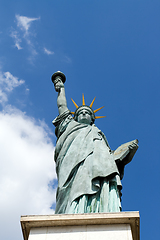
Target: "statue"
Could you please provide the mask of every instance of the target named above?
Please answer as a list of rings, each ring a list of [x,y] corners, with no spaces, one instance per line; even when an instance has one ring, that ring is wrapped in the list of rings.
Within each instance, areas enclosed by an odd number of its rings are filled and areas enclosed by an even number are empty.
[[[89,107],[85,104],[84,95],[83,96],[83,103],[80,107],[72,100],[77,109],[74,113],[69,111],[66,100],[64,85],[66,78],[62,72],[58,71],[52,75],[52,81],[54,84],[55,89],[58,93],[57,102],[59,114],[53,121],[55,127],[55,133],[57,137],[57,141],[55,151],[56,170],[58,179],[58,185],[56,199],[56,206],[55,213],[58,214],[88,213],[107,212],[117,212],[121,211],[121,191],[122,187],[121,182],[123,175],[125,165],[131,161],[138,147],[138,140],[134,140],[122,145],[117,150],[112,151],[104,134],[95,126],[94,122],[96,118],[95,113],[102,108],[102,107],[94,111],[92,108],[95,97]]]

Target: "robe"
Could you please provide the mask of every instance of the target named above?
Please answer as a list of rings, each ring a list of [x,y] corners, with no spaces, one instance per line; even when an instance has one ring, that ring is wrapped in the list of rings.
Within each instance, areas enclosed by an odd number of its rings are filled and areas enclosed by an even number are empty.
[[[72,117],[70,112],[68,111],[58,116],[53,122],[56,127],[55,131],[57,138],[55,153],[56,170],[58,179],[58,185],[56,197],[56,207],[55,214],[68,213],[78,213],[101,212],[117,212],[121,210],[120,197],[121,184],[119,171],[113,154],[110,148],[107,140],[104,134],[94,125],[89,125],[76,122]]]

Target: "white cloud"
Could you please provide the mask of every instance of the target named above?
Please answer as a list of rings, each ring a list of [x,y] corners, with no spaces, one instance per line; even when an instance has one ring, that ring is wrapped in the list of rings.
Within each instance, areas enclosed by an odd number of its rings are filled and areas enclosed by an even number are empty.
[[[46,55],[50,55],[54,54],[54,52],[49,50],[48,49],[44,47],[44,53],[48,54]]]
[[[6,93],[0,89],[0,103],[2,104],[8,101],[8,98]]]
[[[9,105],[5,105],[8,100],[8,94],[12,92],[15,88],[26,82],[14,76],[9,72],[4,72],[0,71],[0,99],[3,109],[0,113],[0,157],[1,161],[0,174],[0,209],[1,223],[0,239],[9,240],[13,238],[17,240],[23,240],[19,221],[21,215],[36,214],[53,214],[54,212],[50,207],[55,204],[55,189],[52,188],[54,182],[56,182],[55,166],[53,159],[53,155],[54,147],[50,138],[52,133],[44,121],[37,121],[33,118],[28,116],[23,112]],[[29,92],[28,87],[25,91]]]
[[[50,132],[44,122],[37,122],[32,118],[27,116],[22,112],[12,107],[7,107],[0,114],[0,144],[1,148],[0,155],[1,162],[0,175],[0,208],[1,224],[0,239],[9,240],[13,238],[17,240],[22,240],[20,225],[19,223],[20,215],[37,214],[50,214],[54,212],[50,208],[53,203],[55,203],[55,191],[48,185],[51,180],[56,179],[53,158],[53,153],[54,147],[49,136]]]
[[[17,26],[23,31],[26,33],[24,34],[27,34],[29,29],[32,22],[35,21],[39,20],[41,18],[31,18],[24,16],[16,15],[17,22]]]
[[[13,89],[23,84],[24,84],[25,81],[24,80],[20,80],[16,77],[14,76],[9,72],[4,72],[4,74],[1,70],[0,73],[0,89],[1,87],[0,92],[0,103],[3,104],[8,101],[8,93],[13,91]]]
[[[11,34],[10,36],[14,39],[15,45],[15,47],[19,50],[23,49],[20,45],[20,44],[22,41],[20,37],[18,36],[18,32],[12,29]]]
[[[18,78],[13,76],[10,72],[6,72],[2,74],[5,76],[1,78],[0,81],[2,84],[5,84],[5,87],[4,87],[6,91],[10,92],[16,87],[17,87],[25,82],[24,80],[18,80]]]

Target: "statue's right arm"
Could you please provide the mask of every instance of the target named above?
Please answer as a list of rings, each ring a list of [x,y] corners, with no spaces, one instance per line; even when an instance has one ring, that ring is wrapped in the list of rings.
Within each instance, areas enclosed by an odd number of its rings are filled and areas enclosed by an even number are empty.
[[[57,103],[58,108],[59,112],[59,115],[63,114],[67,109],[68,111],[66,98],[65,94],[65,90],[63,82],[62,82],[60,78],[54,85],[56,93],[57,92],[58,92]]]
[[[67,103],[65,95],[65,91],[64,86],[60,88],[58,94],[57,100],[57,104],[59,112],[59,115],[63,114],[67,109],[68,111],[67,104]]]

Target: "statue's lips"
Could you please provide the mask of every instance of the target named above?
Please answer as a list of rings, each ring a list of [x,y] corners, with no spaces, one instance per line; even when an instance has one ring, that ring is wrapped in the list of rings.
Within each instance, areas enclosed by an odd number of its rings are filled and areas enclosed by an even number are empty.
[[[89,119],[85,116],[83,116],[79,119],[84,119],[88,120]]]

